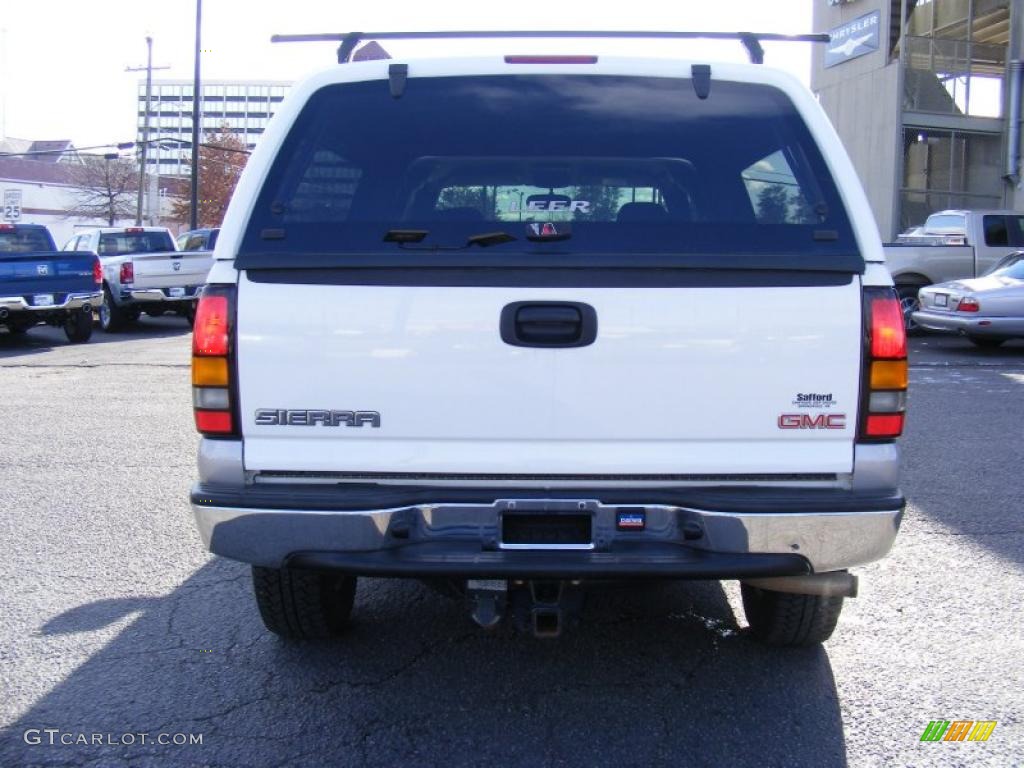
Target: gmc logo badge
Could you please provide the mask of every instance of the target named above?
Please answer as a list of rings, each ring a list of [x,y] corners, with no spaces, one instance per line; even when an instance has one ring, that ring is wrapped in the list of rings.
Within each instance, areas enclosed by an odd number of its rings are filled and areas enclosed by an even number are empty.
[[[822,414],[814,415],[803,413],[805,414],[781,414],[778,419],[778,428],[783,429],[844,429],[846,425],[846,414]]]

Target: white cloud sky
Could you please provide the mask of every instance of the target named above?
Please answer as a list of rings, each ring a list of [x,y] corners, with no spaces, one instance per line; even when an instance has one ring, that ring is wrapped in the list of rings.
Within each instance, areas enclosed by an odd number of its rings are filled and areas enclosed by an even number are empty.
[[[203,0],[203,78],[294,80],[334,62],[331,43],[270,45],[272,33],[453,29],[536,29],[743,30],[790,33],[811,33],[811,0],[678,0],[674,2],[621,3],[536,0],[469,0],[333,2],[327,0],[248,1]],[[139,73],[125,73],[125,67],[145,64],[147,34],[154,37],[154,65],[169,65],[171,69],[153,73],[160,78],[192,78],[195,0],[5,0],[0,18],[0,94],[3,113],[0,122],[7,136],[32,139],[70,138],[80,146],[135,139],[135,96]],[[443,50],[501,53],[551,50],[697,56],[709,60],[746,60],[739,43],[665,42],[602,43],[549,41],[532,44],[502,40],[470,43],[388,43],[393,55],[433,54]],[[809,81],[810,44],[766,44],[768,64],[794,73],[805,82]]]

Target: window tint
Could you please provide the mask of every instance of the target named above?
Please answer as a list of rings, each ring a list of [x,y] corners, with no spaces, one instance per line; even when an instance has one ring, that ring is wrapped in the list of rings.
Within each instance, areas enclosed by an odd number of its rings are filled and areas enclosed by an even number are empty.
[[[1009,240],[1009,244],[1014,245],[1024,245],[1024,216],[1018,215],[1008,215],[1004,217],[1006,222]]]
[[[104,233],[100,235],[99,244],[99,255],[104,256],[140,253],[169,252],[175,250],[174,245],[169,233],[163,232],[139,232],[133,233],[126,232],[122,233]]]
[[[282,145],[260,192],[236,262],[241,268],[344,265],[549,264],[635,265],[644,261],[690,265],[790,267],[860,271],[863,267],[843,205],[818,148],[791,102],[781,92],[767,86],[715,81],[708,99],[697,99],[689,79],[604,76],[483,76],[410,79],[402,98],[392,98],[384,80],[326,86],[311,97]],[[529,222],[571,222],[571,236],[554,246],[526,239]],[[468,237],[499,230],[516,239],[484,248],[464,249]],[[419,244],[385,242],[385,234],[394,229],[426,231]]]
[[[0,253],[19,253],[48,252],[54,250],[45,230],[33,228],[16,228],[12,230],[0,230]]]
[[[1005,246],[1009,244],[1009,236],[1005,216],[988,215],[983,217],[984,238],[986,246]]]

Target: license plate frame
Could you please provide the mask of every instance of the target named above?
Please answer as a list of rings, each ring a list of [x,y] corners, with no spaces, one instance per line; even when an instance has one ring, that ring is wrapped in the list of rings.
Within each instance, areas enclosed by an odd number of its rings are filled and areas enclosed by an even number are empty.
[[[186,289],[183,287],[172,287],[168,289],[168,294],[170,298],[184,298],[186,295]]]
[[[55,303],[55,298],[54,294],[50,293],[48,294],[34,294],[32,297],[32,305],[38,307],[52,307]]]
[[[944,308],[948,307],[948,301],[949,297],[948,294],[938,293],[934,295],[934,306]]]

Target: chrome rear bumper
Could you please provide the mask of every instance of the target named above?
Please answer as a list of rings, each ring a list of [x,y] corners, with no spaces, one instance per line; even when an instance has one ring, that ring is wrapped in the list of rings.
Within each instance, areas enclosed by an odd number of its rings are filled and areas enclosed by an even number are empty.
[[[930,330],[958,332],[972,336],[987,337],[1013,337],[1024,336],[1024,317],[1003,317],[973,316],[924,310],[912,313],[913,320],[921,327]]]
[[[23,296],[0,297],[0,309],[7,310],[8,313],[23,312],[35,312],[42,313],[60,310],[68,310],[83,309],[87,305],[91,308],[98,308],[103,299],[102,291],[91,293],[68,293],[62,303],[49,305],[36,305],[28,303]]]
[[[179,302],[194,301],[198,299],[199,286],[185,286],[186,293],[181,296],[172,297],[167,294],[161,289],[131,289],[126,292],[130,300],[143,303],[160,302]]]
[[[861,565],[884,557],[893,545],[902,515],[902,499],[885,510],[798,512],[794,511],[736,512],[630,501],[627,505],[603,503],[592,498],[501,498],[489,503],[423,503],[393,508],[356,510],[247,508],[218,505],[214,497],[197,488],[192,495],[192,510],[204,544],[215,554],[258,565],[278,567],[297,558],[302,563],[334,566],[358,572],[388,575],[415,575],[419,566],[423,574],[500,575],[529,574],[543,551],[545,574],[568,576],[657,575],[698,578],[733,578],[801,572],[792,563],[800,562],[804,571],[825,572]],[[518,514],[590,514],[592,521],[592,545],[571,550],[553,544],[513,550],[502,543],[502,516],[514,511]],[[644,514],[643,530],[621,530],[618,516],[624,509]],[[765,556],[761,568],[756,558]]]

